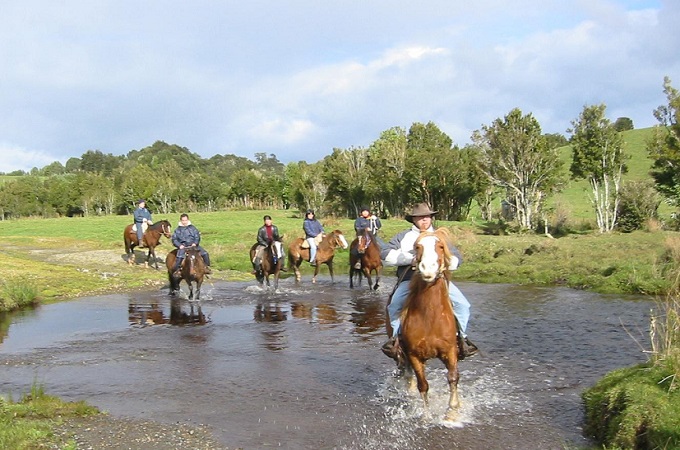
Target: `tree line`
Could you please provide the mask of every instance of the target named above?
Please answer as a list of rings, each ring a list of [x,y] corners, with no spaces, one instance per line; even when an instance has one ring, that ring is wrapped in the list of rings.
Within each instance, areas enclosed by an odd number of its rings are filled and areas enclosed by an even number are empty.
[[[27,173],[17,172],[7,175],[24,175],[0,185],[0,218],[129,214],[138,198],[146,198],[149,209],[159,213],[210,211],[239,208],[258,209],[314,209],[323,216],[355,217],[362,205],[369,205],[383,217],[400,216],[411,204],[426,201],[446,220],[465,220],[474,204],[478,206],[484,220],[494,220],[497,212],[493,205],[503,200],[503,219],[512,221],[523,230],[548,225],[550,213],[545,201],[561,189],[566,181],[559,148],[571,143],[572,159],[568,173],[571,179],[586,179],[591,189],[590,199],[599,231],[612,231],[625,215],[629,223],[631,215],[650,216],[655,213],[654,205],[642,207],[640,198],[625,198],[620,177],[627,171],[621,131],[633,129],[632,120],[624,117],[612,123],[606,117],[606,105],[585,106],[568,131],[570,139],[560,134],[544,134],[537,119],[517,108],[472,133],[472,144],[460,148],[433,123],[413,123],[409,129],[394,127],[384,131],[367,147],[336,148],[322,160],[312,164],[302,161],[282,164],[274,154],[256,153],[254,160],[233,155],[217,155],[206,159],[184,147],[159,141],[148,147],[118,156],[91,149],[63,164],[55,162]],[[658,189],[675,207],[680,206],[680,126],[678,120],[680,96],[666,77],[663,88],[669,103],[653,112],[659,123],[647,149],[654,162],[651,173]],[[646,217],[638,217],[637,224]]]

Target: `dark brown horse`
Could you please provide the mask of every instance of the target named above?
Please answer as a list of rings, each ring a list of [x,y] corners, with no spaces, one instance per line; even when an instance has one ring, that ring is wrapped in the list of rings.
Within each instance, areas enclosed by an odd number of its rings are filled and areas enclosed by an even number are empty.
[[[196,286],[196,300],[200,300],[200,291],[203,280],[206,273],[205,264],[199,250],[190,246],[186,251],[181,267],[181,275],[176,278],[173,274],[173,270],[177,256],[177,249],[170,252],[166,258],[166,265],[168,272],[168,276],[170,284],[170,293],[175,294],[179,292],[180,288],[180,284],[182,280],[186,281],[189,289],[189,293],[188,300],[194,299],[194,282]]]
[[[377,290],[382,272],[382,263],[380,253],[380,247],[376,239],[369,230],[362,235],[357,237],[350,246],[350,267],[349,272],[350,284],[350,288],[354,288],[354,277],[358,276],[358,284],[361,285],[363,275],[368,279],[369,289]],[[371,275],[373,271],[376,275],[376,281],[374,286]],[[355,265],[359,261],[361,265],[361,269],[356,269]]]
[[[270,275],[274,275],[274,290],[278,289],[278,284],[280,272],[283,264],[284,256],[284,252],[282,243],[278,241],[273,241],[270,245],[265,248],[262,253],[262,260],[260,269],[256,274],[257,281],[262,285],[265,280],[268,287],[270,286]],[[255,256],[255,252],[258,244],[254,244],[250,250],[250,260],[253,261]],[[253,269],[255,269],[255,263],[253,263]]]
[[[321,264],[327,264],[332,281],[334,283],[333,262],[336,247],[346,249],[348,244],[343,234],[340,230],[334,230],[323,237],[317,248],[316,259],[316,265],[313,277],[311,282],[315,283]],[[310,253],[310,249],[301,247],[305,241],[303,238],[296,238],[290,245],[288,251],[289,258],[288,263],[289,267],[294,269],[297,283],[301,281],[301,276],[299,268],[303,261],[309,261]]]
[[[457,323],[448,293],[449,266],[451,255],[448,245],[449,235],[447,229],[441,228],[434,232],[423,232],[416,241],[414,246],[415,254],[414,265],[416,271],[410,282],[409,292],[404,309],[401,314],[401,345],[406,357],[406,363],[415,373],[418,390],[427,407],[429,385],[425,376],[425,364],[428,359],[439,358],[447,368],[447,379],[451,390],[445,420],[456,421],[459,406],[458,387],[459,374],[458,365]],[[388,336],[393,334],[388,320],[387,325]],[[411,389],[416,388],[411,377]]]
[[[145,247],[149,250],[145,262],[147,268],[150,258],[156,269],[160,269],[159,268],[155,253],[155,247],[160,244],[161,237],[164,236],[169,239],[171,238],[171,226],[169,221],[165,220],[161,220],[149,226],[143,235],[143,242]],[[123,236],[125,245],[125,249],[129,265],[134,264],[135,260],[134,249],[137,245],[137,236],[135,231],[133,231],[133,223],[125,227]]]

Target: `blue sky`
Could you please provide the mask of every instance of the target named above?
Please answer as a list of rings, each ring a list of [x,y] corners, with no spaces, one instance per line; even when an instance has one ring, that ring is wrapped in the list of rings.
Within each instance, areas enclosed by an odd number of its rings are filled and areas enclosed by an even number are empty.
[[[651,112],[665,102],[662,77],[669,76],[680,89],[680,2],[673,0],[570,0],[480,0],[475,2],[378,0],[374,1],[143,1],[42,1],[0,2],[0,171],[27,170],[96,150],[117,155],[145,147],[158,140],[180,145],[206,158],[218,154],[235,154],[253,159],[256,152],[274,153],[280,161],[318,161],[335,149],[367,146],[394,125],[408,129],[412,123],[433,121],[460,146],[470,142],[471,133],[516,108],[534,115],[546,133],[565,133],[585,105],[606,103],[608,118],[630,117],[637,129],[657,124]]]

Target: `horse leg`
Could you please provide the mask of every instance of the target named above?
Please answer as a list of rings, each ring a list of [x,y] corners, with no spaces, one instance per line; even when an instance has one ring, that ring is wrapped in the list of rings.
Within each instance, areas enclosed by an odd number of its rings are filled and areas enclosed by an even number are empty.
[[[425,374],[425,364],[421,360],[414,356],[408,354],[409,361],[414,372],[417,382],[417,387],[426,408],[429,406],[428,398],[429,384],[426,379]]]
[[[199,301],[200,299],[200,295],[202,283],[202,275],[200,279],[196,281],[196,301]]]
[[[156,270],[159,270],[158,262],[155,253],[155,247],[150,247],[149,250],[149,254],[151,258],[152,256],[152,261]]]
[[[349,277],[350,288],[353,289],[354,285],[353,287],[354,269],[351,261],[350,259]]]
[[[193,283],[191,280],[187,280],[188,288],[189,288],[189,292],[188,299],[191,300],[193,299]]]
[[[376,282],[374,286],[373,285],[373,290],[377,290],[378,289],[381,275],[381,271],[382,269],[383,268],[379,267],[375,269],[376,273]]]
[[[331,260],[327,262],[327,264],[331,278],[331,282],[334,283],[334,277],[333,264],[333,260]],[[318,266],[317,267],[318,269]]]
[[[371,271],[369,267],[363,266],[362,268],[362,272],[365,277],[366,277],[368,284],[369,290],[372,289],[372,282]]]
[[[454,347],[445,357],[440,358],[447,368],[447,380],[450,388],[448,407],[443,420],[450,421],[458,421],[458,410],[460,406],[460,402],[458,394],[458,388],[459,374],[457,357],[457,353]]]
[[[291,266],[294,268],[296,283],[299,283],[301,280],[300,266],[302,261],[301,256],[300,258],[295,260],[294,264]],[[292,258],[291,261],[293,261]]]

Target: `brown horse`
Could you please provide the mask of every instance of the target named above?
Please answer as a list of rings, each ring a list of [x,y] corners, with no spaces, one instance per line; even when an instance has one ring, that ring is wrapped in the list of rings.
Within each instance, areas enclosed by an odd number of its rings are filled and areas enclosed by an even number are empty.
[[[406,363],[415,373],[418,389],[427,408],[429,385],[425,376],[425,364],[428,359],[439,358],[447,368],[447,375],[450,391],[446,420],[455,421],[460,403],[458,395],[458,383],[459,377],[458,364],[457,323],[448,293],[449,266],[451,255],[448,245],[449,232],[442,228],[434,232],[423,232],[416,241],[414,247],[415,252],[414,265],[416,270],[410,282],[409,291],[405,306],[401,314],[401,345],[406,357]],[[388,320],[387,327],[388,335],[393,334]],[[411,377],[411,389],[416,388]]]
[[[362,235],[357,237],[352,243],[350,247],[350,267],[349,272],[350,284],[350,288],[354,288],[354,277],[358,275],[358,284],[361,285],[363,275],[368,279],[369,289],[377,290],[382,272],[382,263],[380,253],[380,247],[376,239],[369,230]],[[376,280],[375,285],[371,286],[373,284],[371,276],[372,271],[376,273]],[[361,262],[361,269],[355,269],[356,262]]]
[[[170,252],[166,258],[166,265],[168,272],[168,276],[170,284],[170,293],[174,295],[180,291],[180,284],[182,280],[186,281],[189,289],[189,294],[188,299],[191,300],[194,298],[194,290],[193,285],[195,282],[196,288],[196,300],[200,300],[200,292],[203,279],[206,273],[205,264],[199,250],[190,246],[186,251],[181,267],[181,274],[178,278],[173,275],[173,270],[177,256],[177,249]]]
[[[270,286],[270,275],[274,275],[274,290],[278,289],[278,285],[280,272],[283,265],[284,256],[284,252],[282,243],[278,241],[274,241],[263,250],[261,268],[256,274],[257,281],[262,285],[265,280],[268,287]],[[253,261],[258,244],[256,243],[250,248],[250,260]],[[255,263],[253,263],[253,269],[255,269]]]
[[[333,262],[336,247],[346,249],[348,244],[343,234],[340,230],[334,230],[324,236],[317,248],[316,259],[316,265],[313,277],[311,282],[315,283],[321,264],[327,264],[332,281],[334,283]],[[288,262],[289,268],[294,268],[297,283],[301,281],[301,276],[299,268],[303,261],[309,261],[310,253],[309,248],[301,248],[304,242],[304,238],[296,238],[290,245],[288,251],[289,258]]]
[[[148,253],[145,262],[145,266],[148,267],[149,260],[153,257],[152,261],[156,269],[160,269],[159,268],[155,253],[155,247],[160,244],[161,235],[169,239],[171,238],[171,226],[169,221],[162,220],[149,226],[143,235],[143,240],[144,246],[148,248]],[[133,223],[125,227],[123,236],[128,263],[130,266],[135,262],[134,249],[137,245],[137,236],[135,231],[133,231]]]

